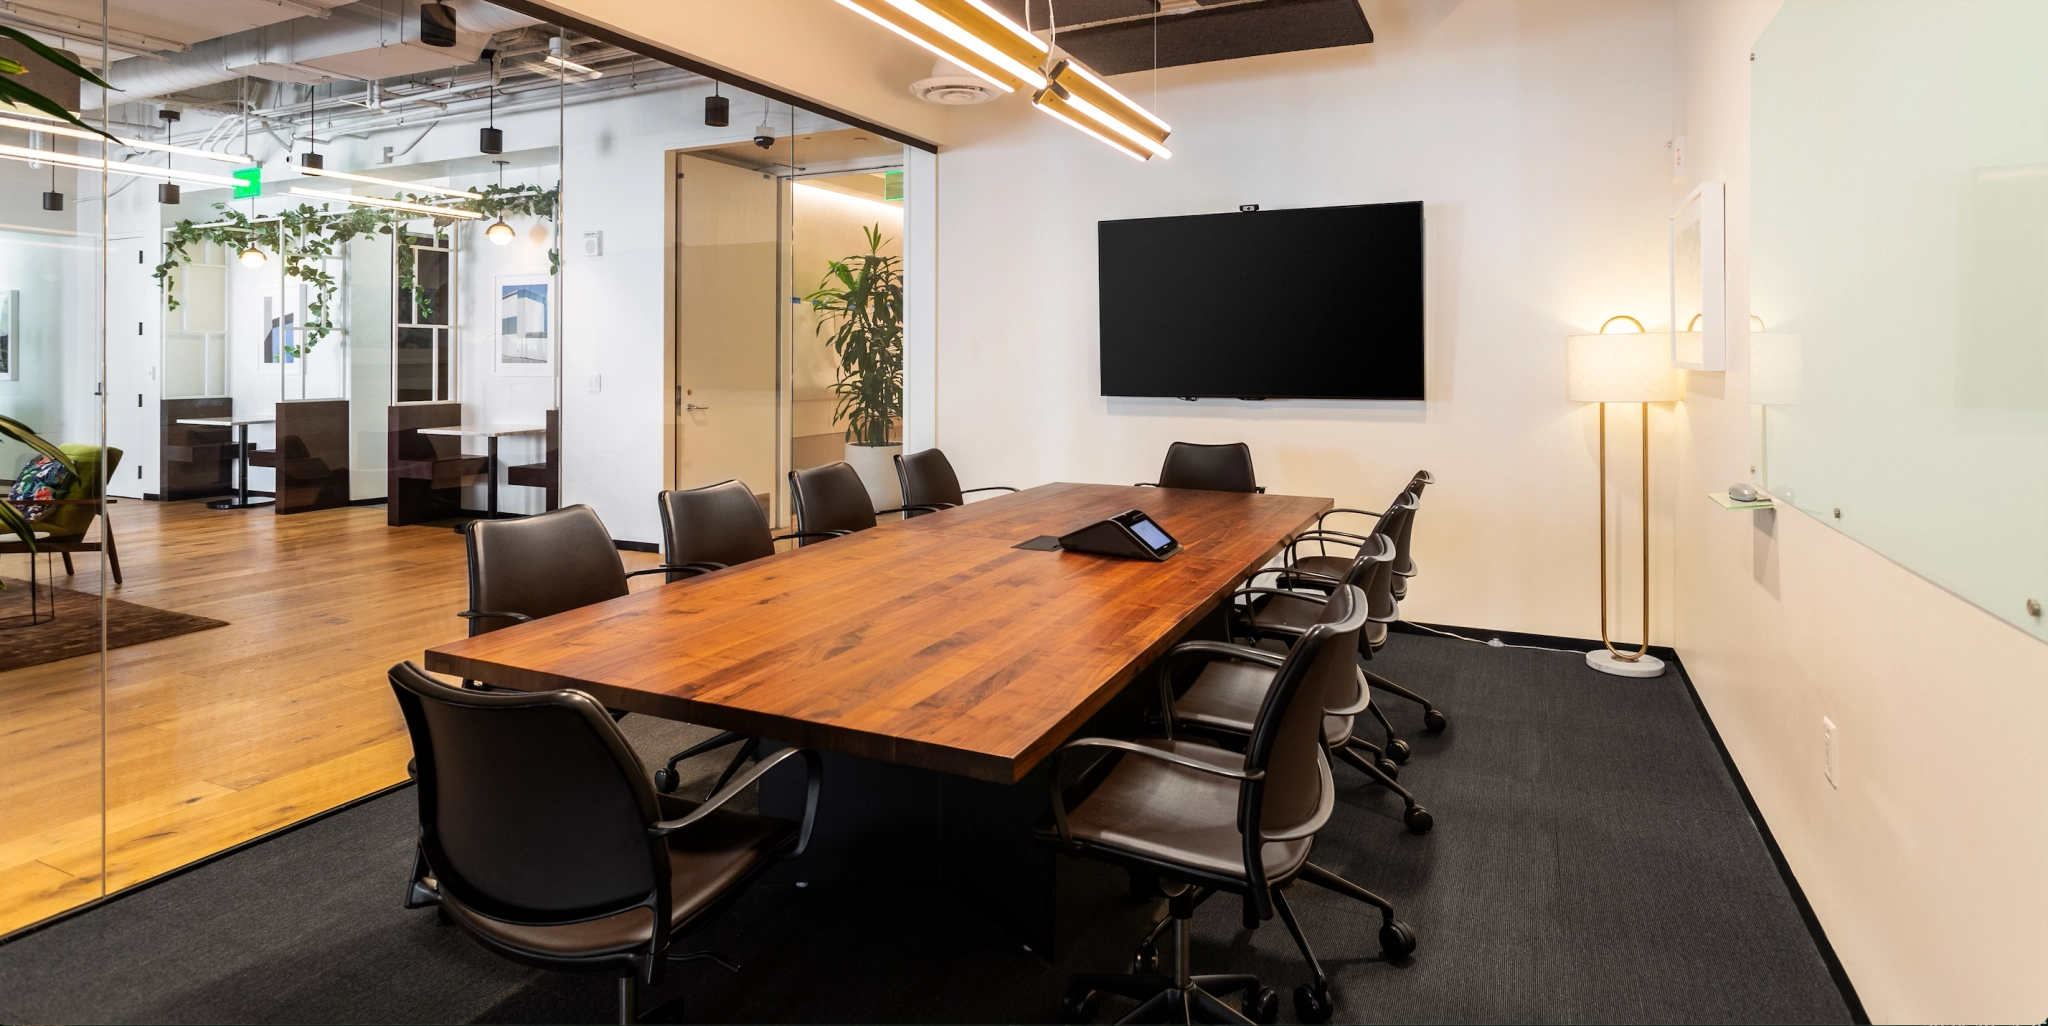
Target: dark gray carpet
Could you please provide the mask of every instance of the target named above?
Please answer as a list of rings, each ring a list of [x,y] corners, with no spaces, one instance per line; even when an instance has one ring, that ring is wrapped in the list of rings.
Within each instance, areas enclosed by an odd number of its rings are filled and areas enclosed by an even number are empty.
[[[1317,861],[1392,899],[1420,937],[1419,951],[1398,965],[1379,959],[1373,910],[1309,887],[1293,889],[1294,906],[1335,981],[1338,1021],[1445,1022],[1846,1022],[1850,1016],[1680,680],[1606,678],[1575,656],[1397,635],[1374,667],[1430,695],[1453,719],[1446,735],[1422,733],[1414,706],[1384,703],[1417,748],[1401,777],[1436,814],[1435,832],[1416,838],[1399,827],[1400,803],[1341,766],[1339,811],[1317,843]],[[490,957],[429,913],[399,908],[415,830],[413,792],[404,789],[0,946],[0,1022],[604,1022],[612,1013],[612,981],[533,972]],[[1056,1019],[1065,971],[1118,971],[1134,939],[1110,938],[1056,967],[939,897],[911,890],[760,885],[689,947],[717,949],[744,965],[737,977],[702,962],[681,966],[645,1005],[687,993],[687,1019],[732,1022],[1043,1021]],[[1245,934],[1234,898],[1222,897],[1200,910],[1193,961],[1197,972],[1256,972],[1284,996],[1306,977],[1279,922]],[[695,729],[631,716],[624,722],[644,754],[673,752]],[[1105,1002],[1105,1021],[1130,1006]]]

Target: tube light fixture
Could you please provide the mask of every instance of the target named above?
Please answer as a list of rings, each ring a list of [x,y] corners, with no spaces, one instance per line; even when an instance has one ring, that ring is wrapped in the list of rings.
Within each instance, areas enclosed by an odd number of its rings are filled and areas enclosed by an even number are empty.
[[[1073,112],[1153,156],[1171,158],[1171,152],[1163,145],[1172,130],[1164,121],[1130,100],[1084,67],[1070,60],[1062,60],[1052,69],[1046,89],[1033,98],[1035,104],[1047,110],[1042,98],[1049,92],[1065,102],[1063,113]],[[1118,145],[1128,151],[1129,145]]]
[[[0,144],[0,158],[31,162],[43,161],[68,167],[87,170],[105,170],[111,173],[150,178],[168,178],[195,184],[232,187],[241,184],[239,180],[226,176],[116,161],[107,161],[47,150],[43,150]]]
[[[981,0],[838,0],[841,4],[961,67],[1008,93],[1019,88],[1042,89],[1046,80],[1037,67],[1050,51],[1047,44]]]
[[[387,179],[355,173],[326,169],[322,167],[300,167],[301,174],[318,177],[336,178],[371,185],[410,190],[420,193],[426,193],[464,199],[473,198],[474,193],[441,187]]]
[[[582,74],[593,80],[603,77],[604,73],[550,53],[543,55],[543,60],[559,69]]]
[[[31,131],[87,140],[104,142],[104,138],[96,133],[82,130],[44,116],[23,111],[0,112],[0,127]],[[244,154],[230,154],[164,143],[116,137],[117,142],[124,147],[183,155],[222,162],[243,165],[255,163],[254,157]],[[49,123],[29,123],[18,119],[35,118]]]
[[[292,195],[363,205],[374,206],[466,220],[481,219],[483,215],[473,211],[451,208],[445,208],[386,198],[292,187],[289,191]]]
[[[1119,135],[1110,135],[1092,126],[1090,117],[1079,112],[1070,101],[1049,85],[1034,95],[1033,104],[1040,110],[1095,138],[1099,141],[1142,162],[1150,158],[1151,153]]]

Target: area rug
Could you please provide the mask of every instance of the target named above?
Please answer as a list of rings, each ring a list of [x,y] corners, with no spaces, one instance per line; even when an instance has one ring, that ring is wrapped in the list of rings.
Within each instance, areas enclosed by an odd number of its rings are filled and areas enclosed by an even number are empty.
[[[100,596],[38,581],[38,598],[43,616],[48,614],[54,594],[56,616],[45,623],[30,624],[29,582],[11,577],[0,577],[6,588],[0,591],[0,672],[94,653],[100,650]],[[228,625],[225,621],[150,607],[109,597],[106,603],[108,619],[107,647],[124,647]]]

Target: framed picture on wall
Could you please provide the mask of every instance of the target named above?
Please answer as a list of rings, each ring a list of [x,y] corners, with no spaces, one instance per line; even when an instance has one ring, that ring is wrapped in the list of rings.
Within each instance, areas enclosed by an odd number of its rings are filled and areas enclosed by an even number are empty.
[[[12,381],[19,380],[20,337],[19,320],[20,292],[13,290],[0,290],[0,380]]]
[[[1726,297],[1724,188],[1721,182],[1703,182],[1672,215],[1669,222],[1671,305],[1671,359],[1677,367],[1699,371],[1720,371],[1726,369]]]
[[[554,371],[554,294],[552,277],[544,274],[498,275],[494,280],[496,329],[493,352],[493,363],[497,374],[516,376],[551,376]]]

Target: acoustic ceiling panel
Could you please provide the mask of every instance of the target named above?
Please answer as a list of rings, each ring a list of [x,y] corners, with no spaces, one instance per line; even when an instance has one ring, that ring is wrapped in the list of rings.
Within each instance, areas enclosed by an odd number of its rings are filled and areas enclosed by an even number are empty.
[[[1171,67],[1271,54],[1373,42],[1373,32],[1356,0],[1206,0],[1194,6],[1166,4],[1155,19],[1151,0],[1060,0],[1050,8],[1059,26],[1058,45],[1100,74],[1113,75],[1154,68],[1156,23],[1156,67]],[[1046,31],[1048,10],[1045,0],[1029,0],[1029,27],[1043,37]],[[1026,0],[991,0],[991,4],[1019,22],[1026,21]]]

